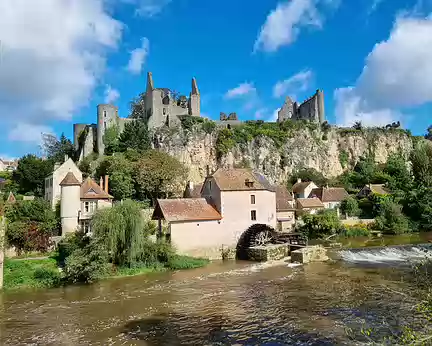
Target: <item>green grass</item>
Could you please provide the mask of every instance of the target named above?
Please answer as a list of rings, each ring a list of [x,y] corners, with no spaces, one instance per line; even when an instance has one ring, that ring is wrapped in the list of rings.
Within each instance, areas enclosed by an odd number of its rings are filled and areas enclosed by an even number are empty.
[[[207,265],[210,261],[208,259],[196,258],[191,257],[187,256],[176,255],[167,263],[166,267],[172,270],[191,269],[203,267]]]
[[[24,260],[6,259],[4,265],[4,290],[27,289],[47,288],[60,285],[61,281],[61,275],[57,267],[56,260],[52,258],[36,260]]]

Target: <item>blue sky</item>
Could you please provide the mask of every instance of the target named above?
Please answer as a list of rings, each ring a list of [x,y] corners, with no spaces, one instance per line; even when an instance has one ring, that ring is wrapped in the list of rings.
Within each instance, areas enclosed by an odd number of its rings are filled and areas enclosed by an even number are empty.
[[[0,157],[18,157],[28,152],[37,152],[42,132],[64,133],[71,138],[73,123],[91,123],[95,121],[96,104],[112,102],[119,106],[121,117],[128,117],[130,100],[145,90],[147,72],[152,71],[156,87],[166,87],[188,95],[192,77],[196,77],[201,94],[201,111],[206,116],[217,120],[220,112],[237,112],[240,118],[271,120],[287,95],[301,102],[319,89],[324,90],[327,119],[330,123],[347,126],[358,120],[367,125],[382,125],[398,120],[415,134],[423,134],[432,122],[432,0],[297,0],[235,1],[221,0],[216,2],[193,0],[36,0],[30,3],[26,0],[0,0],[0,39],[1,43],[0,80]]]

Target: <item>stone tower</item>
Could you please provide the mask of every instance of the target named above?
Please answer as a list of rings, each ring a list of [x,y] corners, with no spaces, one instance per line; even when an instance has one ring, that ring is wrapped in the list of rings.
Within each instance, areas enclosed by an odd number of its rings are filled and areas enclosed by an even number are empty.
[[[193,115],[200,116],[200,95],[196,80],[194,77],[192,80],[192,88],[189,99],[189,115]]]
[[[103,138],[106,129],[112,126],[118,126],[118,107],[110,104],[101,104],[97,106],[97,151],[100,155],[104,153],[104,145]]]
[[[60,214],[61,220],[61,230],[63,236],[67,233],[74,232],[78,229],[78,222],[80,206],[80,191],[81,183],[70,170],[60,184],[61,188]]]

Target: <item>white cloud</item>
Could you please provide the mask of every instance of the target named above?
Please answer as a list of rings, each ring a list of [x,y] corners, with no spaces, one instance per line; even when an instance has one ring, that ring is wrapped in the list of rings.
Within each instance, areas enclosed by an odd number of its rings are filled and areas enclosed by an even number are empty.
[[[145,37],[141,39],[141,47],[135,49],[129,54],[131,55],[128,64],[127,68],[130,73],[135,74],[140,74],[142,71],[143,66],[147,57],[149,53],[149,40]]]
[[[106,48],[116,48],[121,36],[122,24],[111,17],[104,9],[104,0],[71,0],[67,1],[51,0],[41,0],[37,1],[17,0],[12,1],[0,0],[0,29],[2,45],[2,60],[0,68],[0,117],[3,117],[4,132],[15,122],[40,125],[52,119],[69,120],[77,109],[87,104],[98,79],[102,74],[105,63]],[[10,137],[16,140],[24,136],[17,133],[15,127]]]
[[[262,27],[254,45],[254,51],[262,50],[268,52],[272,52],[277,51],[280,47],[293,43],[297,38],[301,30],[306,27],[312,27],[320,29],[322,27],[324,18],[317,6],[318,3],[327,6],[338,7],[339,1],[332,0],[292,0],[290,1],[280,2],[275,9],[271,11]]]
[[[373,49],[366,59],[365,65],[361,74],[353,87],[340,89],[335,91],[336,115],[338,121],[344,122],[358,119],[378,125],[393,120],[399,120],[404,117],[399,109],[418,106],[432,101],[432,52],[429,48],[432,44],[432,16],[426,18],[398,17],[388,39],[375,45]]]
[[[49,134],[53,133],[53,129],[48,126],[40,125],[33,125],[25,123],[19,123],[9,132],[8,139],[11,141],[27,142],[27,143],[39,145],[42,143],[42,134]]]
[[[277,98],[288,95],[286,93],[293,93],[306,91],[308,88],[313,75],[312,71],[308,70],[304,70],[294,75],[289,78],[282,81],[278,81],[273,88],[273,96]]]
[[[136,9],[135,8],[135,13],[140,16],[149,18],[154,16],[160,13],[164,7],[168,5],[171,1],[172,0],[120,0],[124,3],[130,4],[134,6]]]
[[[281,109],[282,108],[278,108],[274,110],[271,116],[267,121],[272,122],[276,122],[278,118],[278,113]]]
[[[230,99],[242,97],[257,93],[256,92],[256,88],[254,87],[253,83],[249,83],[245,82],[234,88],[227,91],[225,95],[225,98]]]
[[[113,89],[110,85],[107,85],[105,89],[104,96],[104,102],[108,104],[110,104],[114,103],[119,99],[120,95],[119,91],[117,89]]]

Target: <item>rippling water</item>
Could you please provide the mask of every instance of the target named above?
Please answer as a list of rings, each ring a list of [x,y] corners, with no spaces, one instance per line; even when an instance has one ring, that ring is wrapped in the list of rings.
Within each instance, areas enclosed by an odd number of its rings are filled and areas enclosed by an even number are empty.
[[[345,345],[353,345],[346,335],[346,326],[358,330],[365,324],[380,325],[382,317],[397,327],[400,322],[398,317],[408,313],[394,289],[409,290],[397,281],[399,271],[389,267],[367,267],[345,262],[329,264],[319,263],[302,266],[293,266],[283,262],[268,264],[234,263],[214,263],[203,269],[171,273],[167,273],[110,280],[90,286],[78,286],[34,292],[9,293],[1,295],[0,340],[2,345]]]

